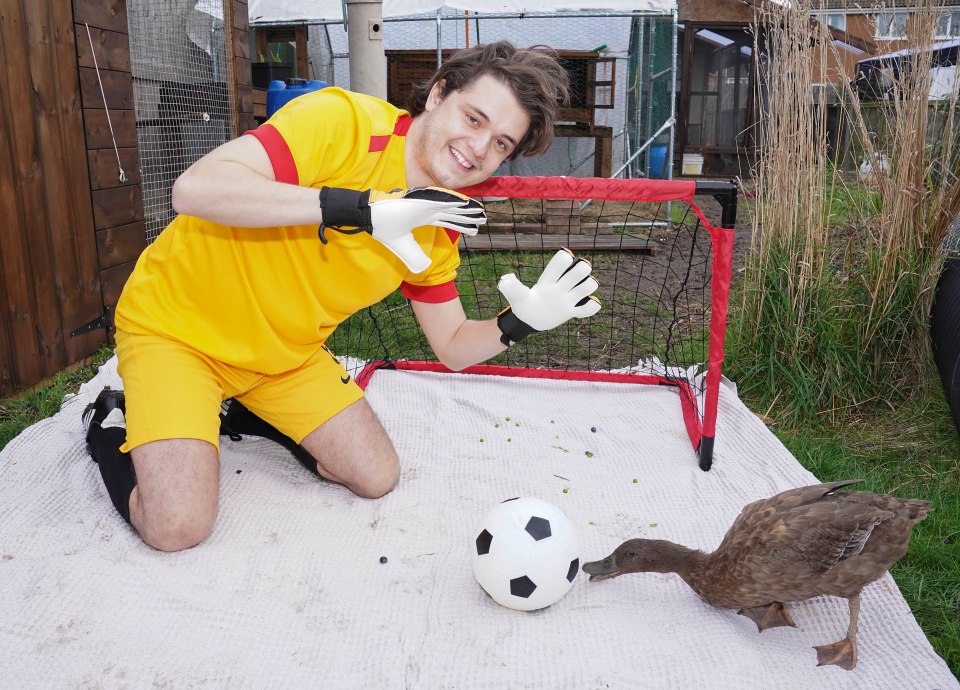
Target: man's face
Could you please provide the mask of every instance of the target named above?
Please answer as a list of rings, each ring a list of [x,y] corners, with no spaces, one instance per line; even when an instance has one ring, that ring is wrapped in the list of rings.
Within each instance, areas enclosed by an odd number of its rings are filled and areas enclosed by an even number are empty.
[[[462,90],[451,92],[441,99],[442,83],[435,85],[429,96],[423,113],[415,119],[408,139],[413,135],[413,145],[406,150],[407,182],[409,186],[438,186],[454,189],[478,183],[488,178],[513,151],[527,133],[530,120],[510,88],[488,75],[482,75]]]

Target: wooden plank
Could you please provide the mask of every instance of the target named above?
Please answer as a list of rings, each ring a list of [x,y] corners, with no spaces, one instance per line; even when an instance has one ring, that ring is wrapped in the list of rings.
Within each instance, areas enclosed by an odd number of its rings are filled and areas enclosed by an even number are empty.
[[[295,76],[309,80],[308,30],[306,25],[296,25],[295,30],[296,75]]]
[[[29,248],[26,258],[26,268],[31,279],[32,301],[37,350],[40,358],[41,376],[50,376],[65,365],[60,312],[57,300],[57,277],[54,257],[57,249],[52,234],[53,229],[66,223],[69,217],[63,204],[67,194],[59,166],[64,163],[59,134],[59,117],[55,79],[58,75],[55,62],[55,25],[49,14],[49,5],[43,1],[24,4],[24,16],[33,89],[28,104],[34,115],[35,133],[33,140],[24,144],[30,148],[21,152],[28,155],[33,167],[29,180],[22,188],[32,207],[27,241]],[[43,206],[42,210],[35,207],[38,202]],[[50,196],[57,201],[49,203]],[[33,382],[19,381],[24,384]]]
[[[90,109],[84,108],[83,112],[87,149],[113,148],[114,143],[107,117],[107,111],[100,109]],[[121,148],[137,147],[137,138],[135,114],[133,110],[110,111],[110,122],[112,122],[113,134],[116,138],[116,145]]]
[[[97,230],[105,229],[144,220],[144,211],[142,201],[142,191],[140,186],[126,186],[99,190],[92,192],[94,225]]]
[[[137,260],[147,245],[146,238],[146,226],[144,220],[125,225],[96,231],[97,249],[101,269],[105,270],[126,263]]]
[[[129,73],[131,69],[129,45],[129,38],[127,34],[113,31],[106,31],[98,28],[90,27],[90,32],[88,37],[87,28],[84,24],[75,24],[75,36],[79,66],[93,69],[96,65],[102,70],[112,70]],[[96,62],[90,48],[90,40],[92,39],[95,52]]]
[[[245,31],[247,31],[249,27],[249,14],[248,3],[244,0],[233,0],[234,26]]]
[[[5,81],[0,92],[0,172],[6,182],[0,185],[0,207],[4,221],[3,241],[0,245],[0,294],[3,298],[5,353],[3,385],[6,390],[42,379],[42,365],[39,358],[34,321],[32,278],[29,271],[29,247],[27,229],[44,219],[42,206],[32,181],[37,172],[38,156],[32,145],[35,137],[29,55],[22,3],[17,3],[12,7],[5,7],[0,16],[0,55],[6,71]]]
[[[240,100],[238,75],[236,69],[227,71],[229,77],[228,90],[228,100],[233,106],[227,108],[230,127],[230,137],[235,138],[239,135],[239,118],[240,114],[239,107]],[[225,31],[225,58],[228,63],[235,65],[238,50],[237,39],[237,33],[233,28],[235,24],[235,3],[231,0],[227,0],[227,4],[223,7],[225,27],[229,27],[229,31]]]
[[[266,89],[252,88],[252,97],[253,105],[252,114],[258,121],[262,121],[266,119],[266,94],[267,96]]]
[[[95,27],[121,33],[128,33],[128,25],[126,9],[126,0],[73,0],[74,21],[79,24],[89,23],[91,30]]]
[[[123,72],[99,69],[99,80],[97,69],[81,67],[79,71],[81,92],[83,107],[89,109],[104,109],[104,98],[106,98],[106,106],[111,110],[133,110],[134,106],[132,74],[128,72]]]
[[[253,114],[253,88],[248,84],[238,85],[238,111],[242,114]]]
[[[594,177],[609,178],[612,173],[612,145],[613,139],[606,137],[596,137],[594,140],[595,144],[594,167]]]
[[[135,265],[135,261],[130,261],[105,270],[101,272],[101,282],[103,289],[103,302],[108,308],[115,307],[120,297],[123,288]]]
[[[78,79],[78,50],[73,13],[65,11],[65,0],[48,0],[51,16],[56,18],[57,30],[58,99],[63,104],[70,104],[70,108],[63,108],[60,118],[63,160],[70,162],[62,168],[68,192],[68,226],[53,229],[57,250],[58,296],[61,306],[61,323],[66,355],[65,366],[72,365],[93,353],[106,340],[105,331],[93,332],[74,337],[69,335],[73,330],[102,314],[102,301],[99,280],[89,178],[85,157],[84,126]],[[114,32],[113,36],[124,37],[122,33]]]
[[[44,323],[38,330],[38,341],[45,366],[44,376],[50,376],[93,351],[102,339],[103,335],[93,334],[70,340],[66,334],[99,314],[101,310],[87,168],[82,138],[83,127],[77,71],[77,53],[72,15],[63,12],[62,0],[39,0],[31,4],[28,39],[36,52],[34,63],[42,63],[49,71],[47,79],[34,81],[34,91],[38,104],[37,128],[44,174],[43,194],[47,208],[48,226],[43,230],[50,236],[46,256],[37,255],[34,261],[38,323]],[[49,283],[39,277],[40,270],[49,275]]]
[[[120,164],[125,174],[126,182],[121,182],[119,178],[119,169],[117,159],[117,153],[111,148],[86,151],[91,189],[96,190],[128,185],[140,185],[141,178],[138,148],[127,148],[119,149]]]
[[[645,254],[655,253],[656,243],[650,240],[627,235],[611,234],[591,235],[553,234],[482,234],[472,237],[460,236],[459,249],[467,251],[556,251],[564,247],[576,252],[588,251],[601,252],[631,252]]]

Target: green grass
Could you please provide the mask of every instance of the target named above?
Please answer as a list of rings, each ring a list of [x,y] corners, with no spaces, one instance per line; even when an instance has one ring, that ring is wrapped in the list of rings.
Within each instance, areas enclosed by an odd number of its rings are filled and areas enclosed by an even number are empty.
[[[103,347],[90,358],[90,363],[75,369],[58,373],[37,387],[7,399],[0,400],[0,450],[27,427],[58,412],[66,394],[76,392],[81,384],[89,380],[95,375],[97,367],[109,359],[113,353],[111,349]]]
[[[854,488],[931,501],[934,510],[928,518],[915,527],[908,553],[890,570],[927,638],[955,675],[960,676],[960,502],[960,436],[954,426],[941,391],[932,389],[928,394],[893,408],[884,404],[835,426],[812,423],[797,425],[772,424],[770,428],[801,463],[823,481],[863,478],[864,483]]]

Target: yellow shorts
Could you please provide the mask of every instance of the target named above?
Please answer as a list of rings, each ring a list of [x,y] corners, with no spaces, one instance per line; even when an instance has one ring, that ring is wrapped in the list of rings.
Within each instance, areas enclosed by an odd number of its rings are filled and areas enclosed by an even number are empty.
[[[326,347],[321,347],[301,368],[276,375],[266,375],[241,369],[216,361],[180,342],[156,335],[132,334],[117,330],[116,335],[118,371],[124,383],[127,425],[126,444],[120,449],[125,452],[151,441],[175,438],[203,439],[219,449],[219,413],[222,400],[234,397],[249,409],[298,443],[306,436],[340,411],[363,397],[363,392],[340,363]]]

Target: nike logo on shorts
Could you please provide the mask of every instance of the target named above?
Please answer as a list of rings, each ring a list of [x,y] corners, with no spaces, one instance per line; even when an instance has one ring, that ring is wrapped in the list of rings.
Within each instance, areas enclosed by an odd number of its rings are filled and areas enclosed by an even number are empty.
[[[347,384],[351,382],[351,377],[348,373],[345,377],[341,375],[340,379],[343,384]]]

